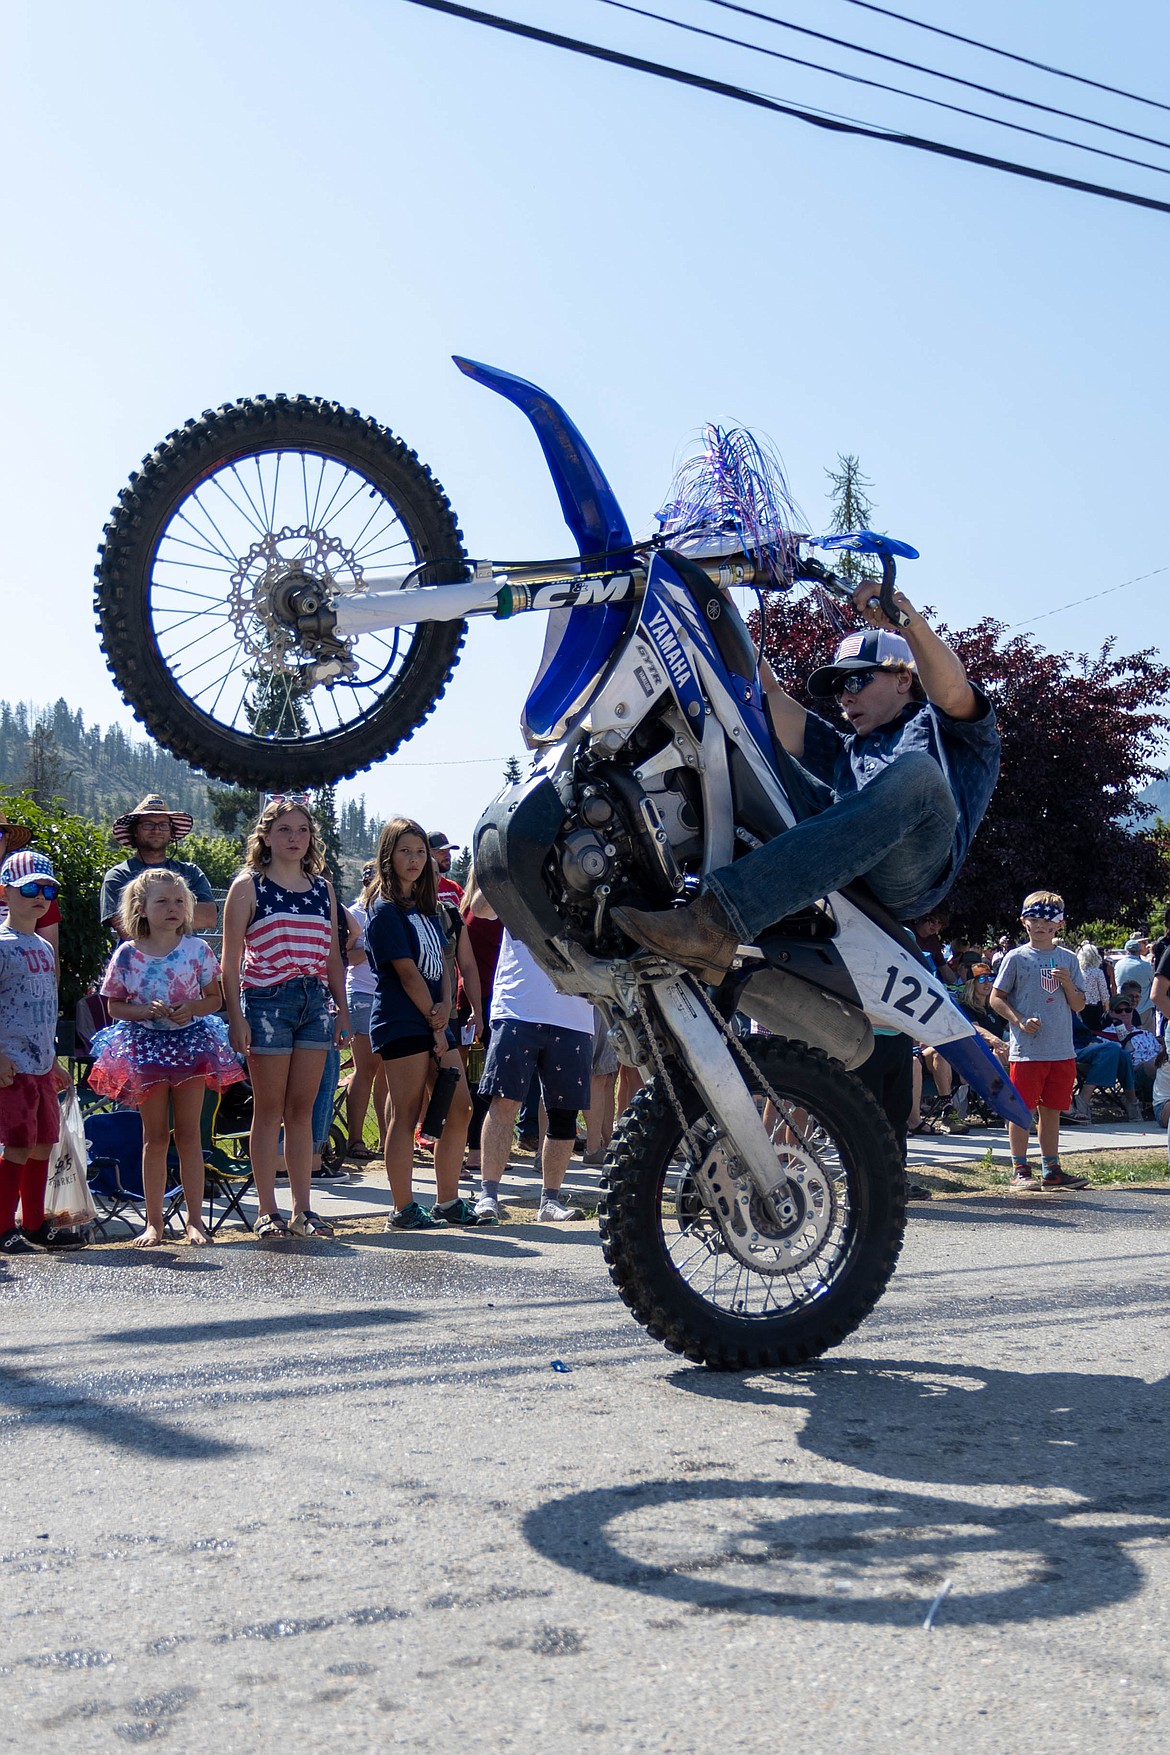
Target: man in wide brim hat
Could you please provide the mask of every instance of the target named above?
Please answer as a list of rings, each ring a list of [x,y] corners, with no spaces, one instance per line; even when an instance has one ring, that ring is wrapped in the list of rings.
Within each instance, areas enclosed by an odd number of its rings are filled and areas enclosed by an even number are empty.
[[[194,926],[196,931],[214,930],[217,919],[217,908],[207,877],[197,865],[167,857],[167,847],[182,840],[192,831],[193,823],[189,812],[172,811],[160,794],[147,795],[134,809],[118,817],[112,827],[112,837],[119,846],[133,850],[132,857],[112,867],[104,874],[99,908],[103,924],[115,925],[123,890],[132,877],[151,867],[163,867],[183,876],[195,896]]]
[[[4,810],[0,807],[0,862],[9,855],[26,847],[31,839],[32,833],[31,829],[25,825],[12,822]]]

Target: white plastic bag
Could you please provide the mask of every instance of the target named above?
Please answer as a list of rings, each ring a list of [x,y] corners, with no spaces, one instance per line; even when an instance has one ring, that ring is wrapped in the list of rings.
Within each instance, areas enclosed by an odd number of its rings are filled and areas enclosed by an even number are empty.
[[[96,1218],[96,1207],[86,1179],[87,1152],[82,1115],[75,1087],[70,1086],[61,1099],[61,1134],[50,1155],[45,1200],[46,1220],[57,1229],[87,1226]]]

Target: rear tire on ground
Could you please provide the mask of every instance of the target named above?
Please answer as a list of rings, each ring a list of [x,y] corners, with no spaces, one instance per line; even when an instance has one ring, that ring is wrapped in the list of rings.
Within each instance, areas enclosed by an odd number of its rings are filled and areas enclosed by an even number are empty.
[[[797,1135],[831,1188],[834,1221],[806,1270],[795,1276],[741,1269],[700,1200],[685,1159],[671,1160],[680,1146],[682,1127],[659,1079],[640,1092],[617,1125],[603,1184],[600,1237],[612,1280],[637,1321],[669,1349],[715,1369],[739,1370],[801,1365],[844,1340],[872,1310],[893,1272],[903,1239],[906,1199],[904,1170],[892,1131],[878,1105],[862,1085],[819,1051],[773,1038],[751,1048],[770,1086],[792,1112],[808,1112],[808,1124],[797,1123]],[[691,1129],[704,1130],[704,1104],[686,1076],[676,1069],[672,1078]]]

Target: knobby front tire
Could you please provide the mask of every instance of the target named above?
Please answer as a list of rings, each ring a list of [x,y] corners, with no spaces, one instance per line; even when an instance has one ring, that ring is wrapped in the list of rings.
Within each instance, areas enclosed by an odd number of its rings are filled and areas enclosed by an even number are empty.
[[[306,689],[298,679],[303,653],[264,612],[264,582],[292,564],[314,580],[357,578],[364,572],[420,565],[419,583],[444,585],[466,577],[462,534],[442,488],[419,458],[386,428],[332,402],[300,396],[246,399],[203,414],[161,442],[122,491],[107,524],[96,570],[95,608],[107,666],[135,715],[165,748],[216,778],[261,789],[324,785],[347,777],[396,750],[425,721],[446,689],[465,637],[465,622],[428,623],[358,639],[358,670],[350,681]]]

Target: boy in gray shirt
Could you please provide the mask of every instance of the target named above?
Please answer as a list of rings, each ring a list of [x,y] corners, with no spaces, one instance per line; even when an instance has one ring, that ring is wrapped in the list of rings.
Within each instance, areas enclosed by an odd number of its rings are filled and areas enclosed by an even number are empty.
[[[1035,891],[1025,898],[1021,918],[1029,943],[1009,951],[999,965],[989,1001],[990,1008],[1006,1019],[1010,1028],[1010,1078],[1025,1103],[1038,1114],[1038,1131],[1042,1162],[1041,1188],[1049,1190],[1085,1188],[1088,1181],[1065,1174],[1059,1161],[1059,1128],[1061,1112],[1072,1104],[1076,1075],[1071,1017],[1085,1006],[1085,983],[1076,955],[1054,942],[1064,922],[1064,900],[1052,891]],[[1036,1185],[1027,1161],[1029,1130],[1010,1122],[1008,1128],[1013,1170],[1011,1188],[1031,1191]]]

